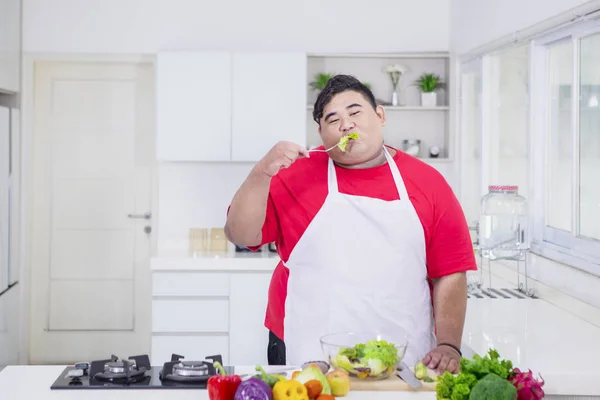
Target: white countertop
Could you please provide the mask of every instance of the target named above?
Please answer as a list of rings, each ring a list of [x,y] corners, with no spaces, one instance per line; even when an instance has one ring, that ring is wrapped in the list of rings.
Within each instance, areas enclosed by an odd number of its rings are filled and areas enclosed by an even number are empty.
[[[151,259],[151,268],[153,272],[165,272],[184,271],[188,272],[199,271],[197,272],[208,271],[241,272],[248,271],[273,271],[280,261],[279,254],[267,251],[255,252],[238,252],[230,251],[228,252],[213,252],[197,254],[191,254],[184,252],[163,252]]]
[[[139,389],[119,390],[115,389],[101,390],[97,389],[83,390],[52,390],[49,388],[66,366],[7,366],[0,374],[0,398],[8,400],[72,400],[80,400],[84,397],[88,400],[102,399],[121,400],[209,400],[207,390],[197,389]],[[410,400],[435,399],[435,392],[383,392],[351,391],[342,399],[355,400]],[[236,374],[254,373],[254,367],[236,367]]]

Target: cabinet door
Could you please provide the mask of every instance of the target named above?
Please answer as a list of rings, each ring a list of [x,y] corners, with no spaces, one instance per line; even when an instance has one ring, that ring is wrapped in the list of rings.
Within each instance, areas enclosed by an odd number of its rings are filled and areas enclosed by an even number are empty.
[[[277,142],[282,140],[294,142],[306,146],[306,84],[307,80],[306,69],[306,55],[302,53],[237,53],[233,53],[232,142],[232,161],[258,161]]]
[[[231,54],[227,52],[164,52],[157,55],[157,159],[167,161],[229,161],[231,153]]]
[[[0,293],[4,291],[8,286],[9,274],[9,258],[10,246],[9,236],[10,232],[9,209],[9,193],[10,173],[9,169],[10,157],[10,135],[10,110],[4,107],[0,107]]]
[[[15,93],[20,91],[20,64],[21,42],[21,0],[2,0],[0,3],[0,92],[11,92]]]
[[[229,356],[231,365],[254,365],[258,364],[267,365],[268,330],[264,326],[265,316],[271,272],[261,273],[231,274],[230,283],[229,313],[230,317],[229,328]]]

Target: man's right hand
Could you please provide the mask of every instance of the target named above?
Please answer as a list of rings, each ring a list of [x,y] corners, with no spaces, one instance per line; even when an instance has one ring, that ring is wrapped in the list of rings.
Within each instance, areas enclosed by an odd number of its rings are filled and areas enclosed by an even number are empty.
[[[282,141],[274,145],[264,157],[256,164],[256,171],[262,173],[269,177],[273,177],[283,168],[287,168],[293,164],[298,158],[305,157],[309,157],[309,153],[307,149],[295,143]]]

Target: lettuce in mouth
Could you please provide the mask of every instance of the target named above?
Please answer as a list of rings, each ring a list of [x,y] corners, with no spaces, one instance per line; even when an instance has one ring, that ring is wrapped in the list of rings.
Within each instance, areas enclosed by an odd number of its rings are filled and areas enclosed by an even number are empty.
[[[347,145],[350,140],[355,140],[359,138],[358,132],[354,132],[342,137],[338,143],[337,145],[343,152],[347,151],[345,149]]]

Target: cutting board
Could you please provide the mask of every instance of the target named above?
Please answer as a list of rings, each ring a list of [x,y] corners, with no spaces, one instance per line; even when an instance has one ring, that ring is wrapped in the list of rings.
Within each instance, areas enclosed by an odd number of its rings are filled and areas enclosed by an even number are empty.
[[[395,374],[386,379],[380,380],[363,380],[355,377],[351,377],[350,390],[353,391],[435,391],[436,382],[425,382],[421,381],[422,387],[417,389],[413,388]],[[427,372],[430,377],[434,379],[437,375],[435,371],[427,369]],[[414,372],[413,368],[410,369]]]

